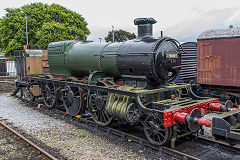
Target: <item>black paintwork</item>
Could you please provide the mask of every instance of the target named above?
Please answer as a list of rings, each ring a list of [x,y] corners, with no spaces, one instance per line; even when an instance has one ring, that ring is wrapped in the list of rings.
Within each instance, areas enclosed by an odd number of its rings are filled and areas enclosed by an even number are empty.
[[[144,38],[127,41],[123,44],[121,46],[118,51],[122,55],[117,56],[116,61],[117,67],[119,72],[127,81],[134,78],[140,81],[146,81],[153,86],[157,86],[166,82],[167,81],[171,80],[177,76],[179,68],[173,68],[180,66],[180,56],[174,59],[172,58],[167,59],[165,53],[179,53],[178,47],[174,40],[170,38],[166,37],[155,38],[151,37],[146,37]],[[170,77],[168,72],[172,72],[173,73]]]

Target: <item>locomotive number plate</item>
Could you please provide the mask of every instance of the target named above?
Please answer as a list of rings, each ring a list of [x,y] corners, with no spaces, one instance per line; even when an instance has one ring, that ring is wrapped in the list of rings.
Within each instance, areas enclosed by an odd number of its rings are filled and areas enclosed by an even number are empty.
[[[166,53],[165,56],[166,54],[166,58],[178,58],[178,54],[176,53]]]

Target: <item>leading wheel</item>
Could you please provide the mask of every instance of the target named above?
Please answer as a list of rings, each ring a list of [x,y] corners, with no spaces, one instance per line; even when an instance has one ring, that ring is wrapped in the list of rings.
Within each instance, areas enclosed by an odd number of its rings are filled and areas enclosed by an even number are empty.
[[[164,145],[168,143],[170,139],[172,134],[172,130],[171,127],[167,127],[167,128],[163,126],[161,120],[157,117],[152,115],[148,115],[145,120],[143,125],[144,129],[144,131],[145,135],[150,142],[155,145]]]
[[[49,82],[47,82],[41,85],[42,95],[42,99],[44,103],[48,108],[52,108],[54,107],[56,103],[58,98],[57,97],[57,93],[56,88],[53,83]]]
[[[67,114],[69,114],[73,116],[75,116],[79,114],[83,111],[84,107],[84,101],[83,94],[83,90],[78,87],[74,87],[66,86],[64,90],[62,91],[61,92],[61,99],[63,102],[63,104]]]
[[[112,119],[113,118],[109,116],[105,108],[107,101],[108,93],[104,91],[95,90],[97,91],[93,91],[95,92],[89,94],[89,99],[88,106],[89,112],[90,112],[95,123],[96,123],[101,126],[106,126],[111,123]],[[105,83],[101,82],[100,85],[103,86],[108,86]]]

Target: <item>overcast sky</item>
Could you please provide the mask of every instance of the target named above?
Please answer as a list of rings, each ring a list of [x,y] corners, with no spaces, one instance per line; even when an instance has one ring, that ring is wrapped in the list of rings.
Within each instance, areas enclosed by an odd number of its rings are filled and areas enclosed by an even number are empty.
[[[17,8],[33,2],[40,2],[49,4],[56,3],[61,5],[82,15],[88,23],[88,27],[92,33],[88,36],[88,40],[98,40],[98,38],[104,38],[114,25],[116,29],[123,29],[132,32],[137,33],[137,28],[133,23],[133,19],[140,17],[152,17],[158,21],[153,28],[155,36],[160,36],[160,31],[163,30],[164,35],[166,35],[175,38],[180,41],[196,41],[197,36],[202,32],[208,29],[215,28],[225,28],[232,24],[236,27],[240,25],[240,0],[43,0],[39,1],[31,0],[0,0],[0,17],[5,15],[4,8]]]

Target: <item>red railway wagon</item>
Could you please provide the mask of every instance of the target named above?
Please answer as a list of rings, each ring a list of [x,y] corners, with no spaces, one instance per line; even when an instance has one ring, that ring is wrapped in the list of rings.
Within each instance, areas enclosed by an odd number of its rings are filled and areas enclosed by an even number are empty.
[[[211,86],[211,88],[220,88],[224,89],[225,94],[234,96],[239,98],[240,96],[239,90],[240,90],[240,28],[228,28],[226,29],[213,29],[206,31],[199,35],[197,42],[197,82],[202,85],[206,85],[207,87]]]

